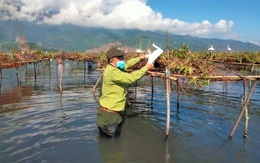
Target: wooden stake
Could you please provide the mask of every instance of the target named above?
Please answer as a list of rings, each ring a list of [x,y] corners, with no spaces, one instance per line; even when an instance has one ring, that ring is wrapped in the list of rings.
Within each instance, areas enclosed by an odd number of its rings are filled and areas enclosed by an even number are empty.
[[[243,135],[245,139],[247,137],[248,129],[248,118],[249,120],[248,113],[248,108],[246,105],[245,110],[245,119],[244,130],[244,134]],[[244,82],[244,95],[243,106],[246,99],[247,99],[246,86],[246,80],[244,80],[243,84]]]
[[[213,59],[213,55],[211,50],[210,52],[210,59],[212,62]]]
[[[37,79],[36,70],[36,62],[33,63],[34,67],[34,69],[35,81]]]
[[[165,141],[168,138],[170,125],[170,77],[169,62],[169,57],[168,42],[168,30],[167,33],[167,38],[166,36],[167,42],[167,46],[166,51],[168,59],[166,60],[168,60],[167,65],[165,72],[166,82],[166,90],[167,106],[167,115],[166,126],[165,137]]]
[[[21,82],[19,72],[19,67],[16,67],[16,70],[17,82],[19,85]]]
[[[83,64],[84,76],[84,84],[86,80],[86,60],[83,60]]]
[[[51,70],[52,70],[51,67],[52,66],[51,63],[52,59],[50,59],[49,62],[49,85],[51,82],[51,78],[52,76],[51,73],[52,75]]]
[[[166,75],[167,75],[166,78],[166,90],[167,106],[167,114],[166,129],[165,133],[166,137],[165,138],[167,139],[169,134],[170,122],[170,80],[167,74],[167,73],[168,69],[166,69]]]
[[[177,113],[179,113],[179,107],[180,93],[180,87],[179,80],[177,80],[176,82],[177,90],[176,88],[177,92],[177,107],[176,105],[177,109]]]
[[[254,63],[252,63],[251,73],[252,72],[254,71]]]
[[[230,140],[231,140],[238,125],[239,121],[240,121],[245,109],[247,106],[250,100],[251,96],[253,92],[257,82],[259,81],[257,80],[256,80],[252,88],[251,89],[249,94],[246,100],[243,105],[243,108],[242,108],[239,116],[230,134],[228,138]]]
[[[151,106],[153,110],[153,99],[154,89],[153,80],[153,76],[151,76],[151,95],[152,93],[151,98]]]
[[[60,92],[64,91],[62,89],[62,79],[63,73],[60,74],[59,82],[59,86]]]
[[[25,64],[26,68],[26,78],[27,76],[27,67],[28,63]]]
[[[1,73],[0,80],[1,80],[0,83],[0,91],[2,87],[2,68],[0,68],[0,75]]]
[[[59,85],[59,89],[61,93],[63,91],[62,88],[62,78],[64,70],[64,62],[63,58],[58,58],[57,61],[57,70],[59,78],[58,81]]]

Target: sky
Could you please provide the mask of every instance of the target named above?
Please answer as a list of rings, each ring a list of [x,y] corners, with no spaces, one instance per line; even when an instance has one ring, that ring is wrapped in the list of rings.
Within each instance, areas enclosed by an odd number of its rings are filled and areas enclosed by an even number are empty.
[[[170,0],[43,0],[0,0],[0,20],[19,20],[31,22],[36,22],[40,24],[53,24],[55,25],[70,24],[89,27],[103,27],[111,29],[136,29],[154,31],[168,31],[173,34],[188,35],[199,37],[208,38],[230,39],[239,40],[245,42],[249,42],[260,45],[260,0]]]

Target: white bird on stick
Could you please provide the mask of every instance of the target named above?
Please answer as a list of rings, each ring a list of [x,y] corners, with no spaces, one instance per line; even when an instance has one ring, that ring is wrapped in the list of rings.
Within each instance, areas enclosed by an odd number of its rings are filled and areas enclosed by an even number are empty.
[[[210,46],[212,47],[208,48],[208,51],[214,51],[214,49],[212,45]]]
[[[154,64],[155,60],[163,53],[163,50],[159,47],[153,43],[154,44],[152,46],[157,49],[155,50],[151,53],[149,49],[148,52],[149,53],[145,55],[146,57],[147,59],[148,57],[148,63],[153,64]]]
[[[231,47],[230,49],[229,45],[227,45],[227,50],[230,51],[231,51]]]

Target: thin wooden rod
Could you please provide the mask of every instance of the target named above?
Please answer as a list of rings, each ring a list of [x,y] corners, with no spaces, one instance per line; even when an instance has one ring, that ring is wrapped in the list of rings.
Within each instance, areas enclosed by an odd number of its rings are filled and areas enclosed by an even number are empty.
[[[92,90],[93,94],[94,93],[98,84],[103,76],[103,72],[101,75],[94,86]]]
[[[248,104],[250,100],[251,96],[253,93],[255,87],[258,81],[259,80],[256,80],[252,88],[251,89],[249,94],[246,100],[243,105],[243,108],[242,108],[239,116],[230,134],[228,138],[230,140],[231,140],[237,127],[240,120],[244,112],[244,111]]]

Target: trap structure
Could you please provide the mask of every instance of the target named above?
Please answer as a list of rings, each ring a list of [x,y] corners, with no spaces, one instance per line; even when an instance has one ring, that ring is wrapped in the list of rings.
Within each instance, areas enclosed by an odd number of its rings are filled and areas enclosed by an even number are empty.
[[[211,54],[210,58],[205,57],[204,61],[209,63],[215,69],[221,70],[222,73],[212,73],[212,75],[203,75],[196,73],[188,73],[189,74],[181,73],[176,73],[176,68],[172,68],[172,65],[177,64],[177,62],[184,62],[186,58],[182,61],[177,57],[173,57],[175,51],[170,51],[168,47],[168,39],[167,44],[166,51],[163,56],[158,59],[157,63],[160,67],[156,68],[152,71],[148,71],[146,74],[152,78],[164,78],[165,80],[167,107],[166,127],[165,132],[165,138],[166,140],[169,134],[170,122],[170,105],[171,83],[174,82],[176,86],[177,102],[177,112],[179,112],[181,90],[183,89],[181,85],[180,80],[184,79],[196,81],[196,82],[201,80],[204,81],[242,81],[244,90],[244,96],[242,100],[242,107],[239,115],[228,137],[229,140],[231,140],[241,119],[244,114],[245,116],[245,123],[243,136],[246,138],[248,134],[248,109],[247,107],[250,101],[250,99],[258,82],[260,78],[260,75],[241,75],[235,71],[226,67],[233,65],[237,65],[246,67],[251,67],[251,71],[254,71],[255,67],[260,65],[258,62],[249,63],[229,62],[225,56],[225,60],[214,60],[214,56],[215,54]],[[21,84],[19,69],[20,67],[25,65],[27,70],[27,64],[33,64],[35,80],[37,80],[37,63],[41,62],[45,62],[50,64],[53,59],[58,60],[57,64],[62,64],[62,60],[71,60],[84,63],[84,71],[86,71],[87,65],[88,62],[97,63],[102,71],[106,64],[105,55],[104,53],[99,55],[94,55],[76,52],[52,52],[43,54],[38,51],[31,51],[30,54],[19,54],[21,53],[8,54],[0,53],[0,85],[2,88],[2,69],[9,68],[16,68],[17,84]],[[147,61],[143,61],[145,62],[135,65],[130,72],[140,68]],[[60,75],[59,82],[59,89],[62,93],[62,71]],[[247,94],[247,84],[251,84],[252,81],[254,81],[253,87],[249,91]],[[102,74],[93,88],[94,93],[99,82],[102,78]],[[130,53],[128,58],[138,56],[138,54]],[[186,50],[185,54],[190,54],[192,53]],[[196,70],[190,67],[187,69],[191,69],[193,72]],[[228,75],[228,73],[232,73],[234,75]],[[152,84],[152,93],[153,91],[153,82]]]

